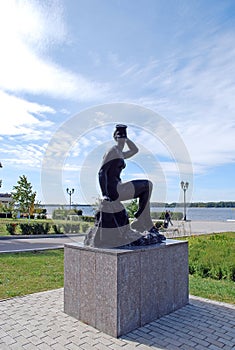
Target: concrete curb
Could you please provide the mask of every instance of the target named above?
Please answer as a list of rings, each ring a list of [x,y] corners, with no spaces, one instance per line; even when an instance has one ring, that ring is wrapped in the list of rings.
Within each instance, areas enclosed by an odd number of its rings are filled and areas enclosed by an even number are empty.
[[[80,233],[76,233],[74,234],[60,234],[36,235],[14,235],[4,236],[0,236],[0,240],[4,240],[21,239],[29,239],[46,238],[57,238],[70,237],[85,236],[85,233],[79,234]]]

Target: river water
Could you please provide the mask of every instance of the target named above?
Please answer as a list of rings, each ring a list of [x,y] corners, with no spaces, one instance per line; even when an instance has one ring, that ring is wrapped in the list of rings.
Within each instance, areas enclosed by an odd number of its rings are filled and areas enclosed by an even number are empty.
[[[187,219],[195,221],[220,221],[235,220],[235,208],[197,208],[191,207],[193,208],[187,208],[186,213]],[[176,211],[177,212],[184,212],[184,210],[181,206],[176,208],[166,208],[172,212]],[[165,208],[151,208],[152,211],[158,212],[165,211]]]
[[[235,220],[235,208],[195,208],[187,208],[186,215],[187,213],[187,219],[195,221],[220,221]],[[93,206],[85,205],[77,205],[75,209],[80,209],[83,211],[83,215],[94,215],[94,210],[95,210]],[[61,206],[56,205],[51,205],[49,206],[45,205],[44,207],[47,209],[48,217],[51,217],[53,211]],[[181,206],[176,208],[167,208],[167,210],[179,212],[183,212],[184,210]],[[160,208],[152,207],[150,211],[157,212],[161,212],[166,210],[166,208]],[[67,205],[64,205],[63,208],[67,209],[71,208]]]

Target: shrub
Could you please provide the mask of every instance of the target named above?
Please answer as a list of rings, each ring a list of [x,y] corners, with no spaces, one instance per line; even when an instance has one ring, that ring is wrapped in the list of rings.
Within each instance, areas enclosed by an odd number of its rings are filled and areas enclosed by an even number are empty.
[[[14,235],[16,232],[17,223],[8,223],[10,224],[6,224],[6,228],[10,235]]]
[[[95,217],[93,216],[82,216],[82,221],[87,222],[89,222],[94,223],[95,221]]]
[[[34,224],[26,223],[21,223],[20,226],[21,231],[23,235],[33,235],[48,234],[49,230],[50,232],[50,227],[49,223],[32,223]]]
[[[90,226],[88,223],[83,223],[82,226],[82,232],[85,233],[88,229]]]
[[[28,235],[33,234],[33,229],[32,225],[25,223],[21,223],[20,226],[21,231],[23,235]]]
[[[66,218],[67,214],[66,215],[66,210],[64,209],[57,209],[53,211],[52,218],[55,219],[62,219],[62,220]]]
[[[64,232],[60,230],[62,229],[61,225],[54,225],[56,224],[52,225],[52,227],[54,231],[55,234],[63,234]]]
[[[47,216],[44,214],[38,214],[37,217],[37,219],[47,219]]]
[[[20,218],[27,219],[34,219],[35,217],[35,215],[30,215],[26,213],[22,213],[21,215],[20,213]]]
[[[32,230],[34,235],[38,235],[43,234],[45,235],[49,233],[50,227],[49,223],[36,223],[32,224]]]
[[[47,211],[47,209],[43,208],[35,208],[34,211],[34,213],[41,215],[42,214],[46,215]]]
[[[0,218],[12,218],[12,213],[10,212],[1,212],[0,214]]]
[[[161,221],[157,221],[155,222],[155,226],[158,230],[163,224],[163,222]]]
[[[64,233],[79,233],[80,228],[80,224],[66,223],[67,224],[62,224],[61,227],[63,229]]]

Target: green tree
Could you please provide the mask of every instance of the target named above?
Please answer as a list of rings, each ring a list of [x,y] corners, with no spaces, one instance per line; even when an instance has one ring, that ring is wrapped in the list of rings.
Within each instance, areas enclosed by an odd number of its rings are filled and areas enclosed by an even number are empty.
[[[26,176],[22,175],[19,179],[16,186],[13,187],[12,196],[14,204],[15,205],[17,205],[20,212],[21,213],[27,213],[29,216],[33,214],[36,195],[36,192],[33,191],[31,183],[28,181]]]
[[[126,208],[129,218],[134,218],[134,214],[137,212],[138,208],[138,203],[137,199],[133,199],[126,207]]]

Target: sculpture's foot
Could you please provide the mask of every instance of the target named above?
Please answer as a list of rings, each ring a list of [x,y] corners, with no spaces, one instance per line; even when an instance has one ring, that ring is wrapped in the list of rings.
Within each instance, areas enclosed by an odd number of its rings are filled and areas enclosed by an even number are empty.
[[[157,236],[159,240],[160,239],[162,241],[166,240],[166,237],[164,235],[160,234],[157,228],[153,226],[148,232],[154,236]]]
[[[158,242],[166,240],[166,237],[163,235],[159,233],[158,229],[154,226],[149,230],[147,232],[146,228],[140,220],[137,219],[133,221],[131,225],[131,229],[140,232],[144,233],[146,237],[150,234],[154,242],[154,238],[156,238],[155,240],[159,241]]]
[[[151,233],[146,233],[146,234],[142,236],[142,237],[135,241],[131,243],[131,246],[145,246],[153,244],[162,243],[162,239],[158,236]]]
[[[159,233],[157,229],[153,227],[148,231],[144,231],[144,232],[141,237],[136,240],[135,240],[128,245],[126,246],[145,246],[160,243],[164,242],[166,240],[165,236]]]

